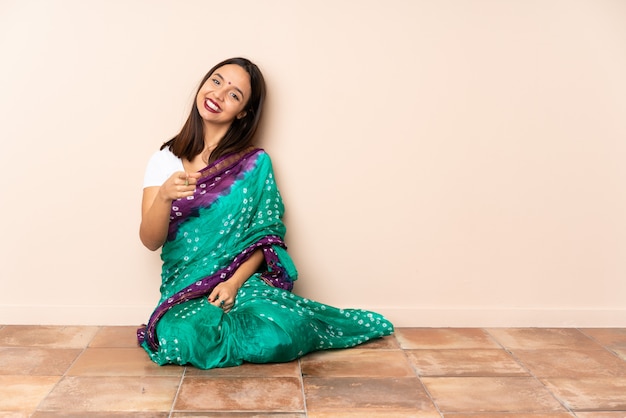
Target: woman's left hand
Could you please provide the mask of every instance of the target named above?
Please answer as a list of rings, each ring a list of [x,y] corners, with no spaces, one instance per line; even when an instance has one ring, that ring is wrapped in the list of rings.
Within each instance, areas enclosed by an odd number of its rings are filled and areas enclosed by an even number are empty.
[[[229,281],[220,283],[216,286],[208,297],[208,302],[222,309],[226,314],[230,311],[234,305],[238,289],[233,283],[229,283]]]
[[[264,259],[263,251],[257,248],[252,255],[247,260],[242,263],[228,280],[217,285],[213,290],[208,297],[208,302],[222,309],[226,314],[230,311],[234,305],[238,290],[239,290],[250,276],[257,270]]]

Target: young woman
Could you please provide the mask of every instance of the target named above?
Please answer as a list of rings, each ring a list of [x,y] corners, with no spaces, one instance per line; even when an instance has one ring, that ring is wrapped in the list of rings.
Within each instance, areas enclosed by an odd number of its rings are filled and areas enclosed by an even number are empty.
[[[243,361],[259,363],[290,361],[314,350],[349,347],[393,333],[393,325],[377,313],[353,309],[339,309],[299,297],[291,292],[297,272],[284,244],[283,203],[275,181],[270,158],[264,151],[251,145],[262,111],[265,94],[264,78],[257,66],[245,58],[232,58],[219,63],[206,74],[201,83],[189,116],[179,134],[169,141],[150,159],[145,175],[140,232],[141,241],[150,250],[162,249],[162,273],[161,298],[147,325],[138,330],[138,340],[156,364],[189,364],[202,369],[240,365]]]

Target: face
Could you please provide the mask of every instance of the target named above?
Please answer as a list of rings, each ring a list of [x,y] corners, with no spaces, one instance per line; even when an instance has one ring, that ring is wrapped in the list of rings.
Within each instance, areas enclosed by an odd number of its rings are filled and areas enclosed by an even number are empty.
[[[245,107],[249,99],[251,93],[250,78],[247,72],[241,66],[234,64],[229,64],[218,68],[213,72],[201,87],[197,95],[196,104],[199,113],[205,123],[214,124],[223,124],[230,125],[235,118],[240,119],[246,115]]]

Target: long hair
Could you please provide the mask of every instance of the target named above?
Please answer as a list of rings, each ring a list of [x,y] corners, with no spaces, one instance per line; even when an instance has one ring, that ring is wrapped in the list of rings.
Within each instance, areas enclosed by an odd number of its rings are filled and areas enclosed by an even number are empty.
[[[241,151],[251,144],[259,123],[265,98],[266,90],[265,82],[262,73],[256,65],[246,58],[237,57],[224,60],[213,67],[204,77],[201,81],[194,97],[195,98],[206,81],[217,69],[225,65],[232,64],[239,65],[249,74],[251,89],[250,97],[244,109],[247,113],[240,119],[235,118],[227,131],[209,157],[209,163],[228,153]],[[180,158],[185,158],[190,161],[204,150],[204,128],[203,121],[199,113],[194,98],[194,102],[187,120],[178,134],[162,145],[160,150],[169,146],[174,155]]]

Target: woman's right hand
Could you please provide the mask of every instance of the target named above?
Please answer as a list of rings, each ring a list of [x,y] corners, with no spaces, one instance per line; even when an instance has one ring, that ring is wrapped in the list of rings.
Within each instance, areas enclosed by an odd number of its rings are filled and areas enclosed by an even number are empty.
[[[159,197],[165,201],[171,201],[182,198],[188,197],[193,195],[195,191],[197,182],[201,174],[197,172],[190,173],[186,172],[176,172],[169,177],[158,190]]]
[[[142,218],[140,228],[140,238],[143,244],[149,249],[153,251],[161,247],[167,238],[172,201],[194,195],[198,179],[201,177],[199,172],[190,173],[182,172],[176,172],[171,176],[160,186],[148,187],[144,188],[142,204]]]

